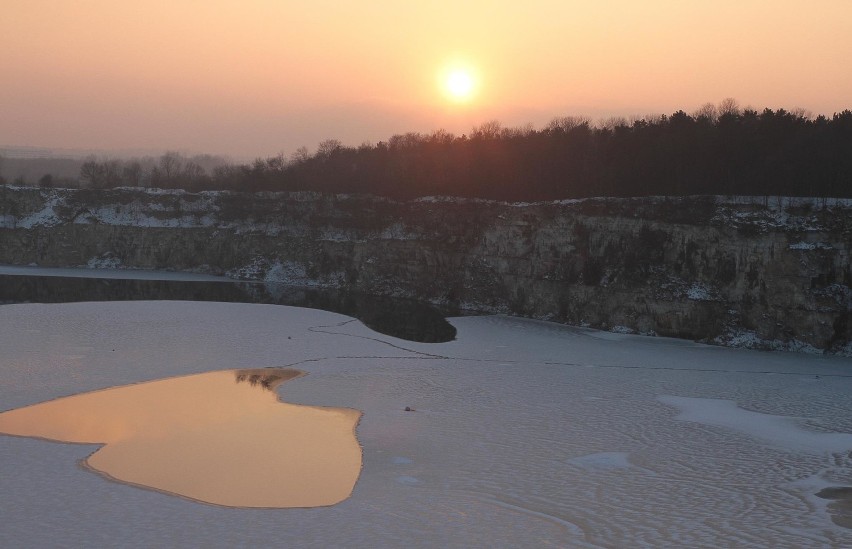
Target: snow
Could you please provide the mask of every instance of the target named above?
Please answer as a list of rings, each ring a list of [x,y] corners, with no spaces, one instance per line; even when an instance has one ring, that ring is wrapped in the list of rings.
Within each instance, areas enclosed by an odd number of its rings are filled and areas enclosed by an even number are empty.
[[[276,261],[268,270],[264,278],[266,282],[291,283],[296,283],[299,281],[306,281],[307,277],[307,272],[304,264],[293,261],[287,260],[283,262]]]
[[[105,254],[100,257],[96,257],[92,258],[87,262],[86,267],[90,269],[119,269],[121,265],[120,259],[110,254]]]
[[[319,240],[334,242],[355,242],[359,241],[354,231],[338,229],[325,228],[318,237]]]
[[[76,466],[95,447],[0,436],[0,546],[151,546],[568,547],[839,547],[852,545],[852,531],[832,523],[829,506],[813,494],[826,486],[852,486],[852,359],[719,348],[685,341],[616,334],[502,316],[454,318],[457,340],[439,344],[412,343],[377,334],[349,317],[321,311],[269,305],[174,302],[36,304],[0,306],[0,410],[100,388],[217,369],[295,366],[308,375],[281,387],[281,398],[293,403],[358,408],[365,413],[356,433],[364,451],[364,467],[351,498],[335,506],[315,509],[257,510],[219,508],[112,482]]]
[[[339,287],[343,282],[346,275],[342,272],[331,272],[319,278],[310,275],[310,266],[298,261],[288,260],[282,261],[278,260],[271,262],[265,258],[259,256],[254,258],[244,266],[231,270],[226,273],[229,278],[243,280],[262,280],[268,283],[274,283],[305,287]]]
[[[831,250],[835,248],[829,244],[818,242],[816,243],[800,241],[789,245],[788,248],[794,250],[814,250],[818,249],[823,250]]]
[[[40,210],[16,216],[8,215],[0,216],[0,228],[21,228],[50,227],[70,221],[77,224],[100,224],[157,228],[213,228],[234,230],[239,233],[258,232],[274,236],[297,229],[284,223],[259,222],[251,219],[238,220],[221,217],[220,198],[235,194],[225,191],[207,191],[192,193],[181,190],[147,189],[122,187],[111,192],[124,194],[123,200],[96,206],[73,213],[66,211],[71,207],[79,210],[80,206],[74,199],[74,191],[67,189],[41,191],[44,201]],[[716,203],[717,212],[713,219],[717,223],[736,227],[747,225],[761,230],[826,231],[816,212],[826,209],[849,210],[852,206],[852,199],[783,197],[741,197],[709,196],[705,197],[683,197],[710,199]],[[607,198],[603,197],[532,202],[512,202],[444,196],[428,196],[411,200],[415,204],[473,204],[514,208],[557,207],[573,208],[585,202],[630,203],[634,198]],[[340,194],[327,196],[316,192],[256,193],[270,200],[288,199],[297,202],[313,202],[328,199],[340,201],[363,200],[363,196]],[[333,241],[354,238],[345,231],[324,230],[316,238]],[[392,225],[382,233],[380,238],[408,239],[414,236]],[[670,201],[672,197],[653,196],[641,198],[647,203]],[[815,212],[793,215],[786,210],[798,208]],[[379,197],[370,197],[370,201],[392,203],[397,201]],[[9,190],[22,191],[14,186]],[[65,211],[61,216],[57,211]]]
[[[16,220],[12,219],[11,226],[9,223],[9,216],[6,216],[5,225],[1,228],[24,228],[29,229],[37,227],[49,227],[61,224],[63,222],[53,209],[61,203],[61,199],[57,197],[52,197],[45,202],[43,209]]]
[[[380,239],[393,240],[417,240],[420,236],[405,229],[407,228],[401,223],[394,223],[382,230],[379,236]]]
[[[337,286],[342,284],[345,275],[341,272],[334,272],[327,275],[321,280],[309,275],[307,266],[300,262],[289,260],[282,261],[275,261],[269,268],[263,278],[265,282],[307,287]]]
[[[765,206],[769,208],[781,209],[789,207],[800,207],[805,206],[820,207],[824,204],[827,207],[835,207],[848,208],[852,207],[852,199],[846,198],[793,197],[775,197],[753,196],[716,196],[716,203],[727,205],[748,205]]]
[[[426,196],[417,198],[412,201],[416,203],[435,204],[504,204],[506,203],[493,200],[477,198],[468,198],[440,195],[434,195],[432,196]]]
[[[661,402],[680,409],[681,413],[675,418],[684,421],[690,421],[740,432],[790,451],[817,453],[843,453],[852,449],[852,433],[832,433],[818,432],[802,428],[794,418],[764,414],[739,408],[734,401],[719,399],[693,398],[664,395],[659,398]]]
[[[709,288],[705,285],[697,282],[695,282],[686,290],[686,297],[691,300],[700,301],[717,301],[719,300],[717,292]]]
[[[826,220],[819,214],[825,210],[847,212],[852,206],[852,199],[800,197],[727,197],[715,196],[717,209],[712,221],[717,224],[736,227],[748,227],[762,232],[782,230],[792,232],[833,232],[837,229],[826,225]],[[812,243],[802,241],[790,244],[790,249],[810,250],[817,249],[833,249],[833,245],[826,243]]]
[[[722,335],[714,338],[713,342],[718,345],[751,349],[806,353],[808,354],[819,355],[824,353],[824,351],[797,339],[792,339],[787,341],[777,340],[769,340],[761,338],[754,331],[732,328]],[[835,351],[838,356],[852,357],[852,353],[846,348],[842,348]]]

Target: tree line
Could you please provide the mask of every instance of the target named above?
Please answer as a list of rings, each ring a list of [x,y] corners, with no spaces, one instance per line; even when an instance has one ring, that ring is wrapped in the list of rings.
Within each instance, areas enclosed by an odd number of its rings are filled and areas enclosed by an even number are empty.
[[[671,114],[630,119],[614,118],[595,124],[583,117],[558,117],[539,130],[532,127],[508,128],[495,121],[485,122],[460,137],[444,131],[396,135],[383,142],[348,148],[335,139],[321,142],[313,155],[304,146],[288,157],[279,155],[244,164],[220,164],[208,170],[171,152],[146,169],[132,162],[89,160],[81,167],[80,180],[93,187],[130,186],[153,186],[194,190],[221,189],[255,192],[307,190],[334,193],[366,193],[402,199],[440,195],[523,201],[608,196],[684,195],[702,194],[783,196],[852,197],[852,111],[813,117],[802,111],[742,109],[730,98],[717,105],[708,104],[689,115],[682,110]]]
[[[148,156],[125,159],[111,158],[99,158],[93,155],[83,158],[0,158],[0,184],[9,183],[20,186],[110,188],[122,186],[135,187],[177,188],[195,189],[212,188],[214,175],[217,169],[230,164],[225,157],[207,154],[188,156],[175,152],[167,152],[158,157]]]

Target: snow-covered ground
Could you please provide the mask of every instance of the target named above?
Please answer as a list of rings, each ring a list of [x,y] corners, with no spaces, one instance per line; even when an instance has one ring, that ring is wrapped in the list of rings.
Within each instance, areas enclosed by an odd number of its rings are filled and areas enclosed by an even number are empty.
[[[457,318],[458,340],[441,344],[420,344],[385,337],[346,317],[322,311],[267,305],[172,302],[96,303],[7,305],[0,307],[0,410],[104,387],[216,369],[295,366],[309,375],[281,386],[282,399],[297,403],[358,408],[365,413],[356,433],[364,451],[363,471],[350,499],[329,508],[257,510],[214,507],[105,480],[76,465],[95,447],[0,436],[0,539],[1,547],[101,546],[480,547],[852,547],[852,531],[833,524],[825,501],[814,495],[825,486],[852,486],[852,359],[726,349],[676,340],[601,332],[502,316]]]

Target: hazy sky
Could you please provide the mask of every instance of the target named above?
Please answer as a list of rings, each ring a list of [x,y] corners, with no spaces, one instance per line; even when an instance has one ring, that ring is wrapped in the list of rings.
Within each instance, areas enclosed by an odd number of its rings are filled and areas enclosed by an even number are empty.
[[[559,115],[607,116],[688,111],[730,97],[756,108],[803,108],[828,115],[852,106],[852,0],[628,0],[612,1],[530,0],[447,1],[201,0],[3,0],[0,9],[0,144],[71,148],[178,150],[229,154],[240,158],[289,153],[303,144],[313,151],[318,141],[334,137],[350,145],[382,140],[396,133],[444,129],[460,134],[493,117],[509,125],[542,124]],[[465,67],[474,82],[473,95],[464,102],[448,98],[441,81],[451,67]]]

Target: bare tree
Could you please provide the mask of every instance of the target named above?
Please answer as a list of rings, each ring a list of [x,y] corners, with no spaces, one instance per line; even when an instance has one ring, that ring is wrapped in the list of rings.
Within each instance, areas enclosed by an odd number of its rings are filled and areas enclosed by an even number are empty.
[[[283,152],[279,153],[279,154],[267,159],[268,170],[269,169],[276,173],[283,173],[287,168],[289,164],[288,160],[284,156]]]
[[[317,156],[327,157],[342,149],[342,144],[339,140],[335,139],[328,139],[321,141],[318,145]]]
[[[109,188],[120,186],[122,182],[122,167],[120,161],[114,159],[112,160],[104,161],[102,164],[102,169],[103,179],[102,186]]]
[[[104,180],[104,172],[102,164],[98,162],[94,156],[89,156],[80,167],[80,179],[91,187],[94,188],[102,188]]]
[[[693,114],[693,116],[696,120],[703,119],[712,123],[715,123],[717,119],[717,111],[716,106],[712,103],[708,102],[703,105],[696,110]]]
[[[310,156],[308,149],[304,146],[299,146],[291,155],[291,162],[294,164],[300,164],[308,160]]]
[[[626,118],[618,116],[615,116],[607,118],[598,120],[598,128],[605,130],[613,130],[618,127],[624,127],[628,126],[628,122]]]
[[[650,125],[658,125],[664,123],[667,117],[663,114],[657,113],[648,113],[643,118],[646,123]]]
[[[525,137],[530,135],[535,132],[534,127],[532,123],[527,123],[521,126],[511,128],[507,127],[502,128],[500,132],[500,137],[505,139],[510,138],[514,138]]]
[[[141,186],[143,174],[142,164],[137,160],[133,160],[126,163],[122,169],[122,178],[125,185],[133,187],[137,187]]]
[[[795,107],[789,112],[794,116],[799,119],[804,120],[813,120],[813,114],[810,110],[800,107]]]
[[[424,136],[417,132],[409,132],[404,134],[398,134],[391,136],[388,140],[388,147],[392,150],[398,150],[414,148],[426,139]]]
[[[547,131],[552,132],[563,132],[567,133],[576,128],[584,125],[588,126],[592,123],[588,118],[576,116],[563,116],[554,118],[543,128]]]
[[[470,136],[473,139],[496,139],[501,135],[502,127],[501,123],[498,120],[494,119],[481,124],[472,128]]]
[[[200,179],[204,177],[206,174],[203,168],[198,164],[191,161],[186,163],[183,167],[182,172],[182,177],[188,181],[186,182],[195,182]]]
[[[455,139],[455,135],[443,129],[438,129],[433,132],[429,137],[430,141],[437,144],[451,144]]]
[[[719,105],[717,110],[719,117],[726,116],[738,116],[741,111],[737,101],[733,98],[728,97],[722,100]]]
[[[161,178],[168,183],[173,183],[181,171],[182,165],[183,164],[181,155],[179,153],[170,151],[162,155],[159,160],[159,169]]]

